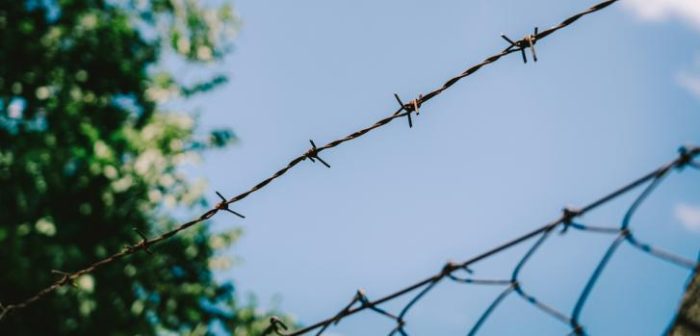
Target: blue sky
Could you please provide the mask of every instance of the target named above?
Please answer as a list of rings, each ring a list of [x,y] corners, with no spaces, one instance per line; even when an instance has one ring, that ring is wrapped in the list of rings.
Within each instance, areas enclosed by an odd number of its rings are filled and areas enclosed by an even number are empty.
[[[487,67],[423,106],[411,129],[402,120],[323,154],[331,169],[307,161],[270,186],[234,206],[248,217],[244,222],[230,216],[216,216],[213,228],[243,227],[245,235],[229,253],[240,261],[218,278],[235,282],[240,293],[255,293],[262,307],[276,306],[307,324],[334,314],[347,303],[358,288],[365,288],[369,297],[379,297],[438,271],[447,260],[463,260],[557,218],[563,205],[581,206],[672,159],[679,144],[700,143],[700,5],[694,0],[622,0],[610,8],[587,17],[537,44],[539,62],[523,64],[518,53]],[[196,101],[204,128],[228,126],[235,130],[241,141],[227,150],[210,154],[195,174],[209,179],[211,188],[231,195],[244,191],[308,148],[308,138],[323,144],[371,124],[395,110],[394,91],[407,100],[438,87],[445,80],[505,47],[501,33],[517,38],[531,32],[534,26],[547,27],[595,3],[591,1],[498,0],[486,1],[236,1],[243,22],[234,52],[225,65],[233,77],[229,85]],[[592,334],[659,335],[674,314],[689,272],[623,245],[600,280],[582,314],[581,321]],[[535,296],[569,313],[587,278],[613,237],[574,232],[552,238],[522,272],[523,285]],[[700,171],[675,172],[639,211],[632,224],[640,238],[694,260],[700,245]],[[412,334],[464,335],[500,289],[444,283],[409,313],[407,331]],[[483,335],[523,334],[562,335],[569,328],[512,295],[481,329]],[[383,334],[392,329],[391,322],[367,312],[343,321],[330,332],[336,335]],[[507,277],[528,244],[474,266],[477,277]],[[590,225],[618,225],[633,196],[629,195],[582,218]],[[400,301],[385,308],[400,308]]]

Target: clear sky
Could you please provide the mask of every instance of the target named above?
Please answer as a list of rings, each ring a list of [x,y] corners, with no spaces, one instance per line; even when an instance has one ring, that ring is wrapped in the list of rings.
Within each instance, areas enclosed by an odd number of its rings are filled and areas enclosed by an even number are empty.
[[[358,288],[365,288],[369,297],[380,297],[438,271],[447,260],[463,260],[557,218],[563,205],[581,206],[674,158],[679,144],[700,143],[700,4],[695,0],[622,0],[616,5],[583,19],[537,44],[539,62],[524,64],[516,53],[478,72],[424,105],[411,130],[404,119],[323,154],[331,169],[306,161],[274,184],[233,206],[248,217],[216,216],[214,228],[241,226],[246,233],[230,253],[240,260],[234,267],[219,274],[221,280],[234,280],[241,295],[254,292],[263,308],[276,304],[305,324],[333,315],[347,303]],[[197,99],[204,128],[230,126],[241,140],[227,151],[210,154],[196,174],[208,178],[213,201],[215,189],[231,195],[244,191],[308,149],[308,138],[323,144],[371,124],[395,110],[394,91],[407,100],[438,87],[445,80],[505,47],[501,32],[518,39],[537,26],[546,28],[596,2],[592,1],[512,0],[427,1],[419,0],[294,1],[240,0],[235,2],[243,22],[234,53],[226,63],[233,80],[221,90]],[[690,271],[653,258],[625,245],[614,257],[584,309],[581,321],[593,335],[657,335],[667,326],[677,307]],[[568,313],[612,237],[576,232],[554,236],[522,271],[523,286],[545,302]],[[640,238],[694,260],[700,246],[700,172],[688,170],[671,175],[634,218],[632,226]],[[418,335],[464,335],[500,289],[443,283],[408,315],[407,332]],[[563,335],[570,329],[514,296],[509,297],[482,327],[482,335],[526,334]],[[390,332],[392,322],[367,312],[345,320],[331,331],[337,335],[372,335]],[[527,244],[474,267],[476,277],[507,277]],[[626,197],[582,218],[585,224],[618,225],[632,197]],[[402,301],[385,308],[396,309]]]

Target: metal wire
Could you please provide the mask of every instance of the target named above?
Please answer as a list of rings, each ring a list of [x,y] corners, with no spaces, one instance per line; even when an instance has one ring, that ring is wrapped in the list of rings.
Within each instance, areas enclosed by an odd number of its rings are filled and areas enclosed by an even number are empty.
[[[92,272],[98,268],[140,251],[150,252],[150,247],[173,237],[182,231],[210,219],[221,211],[225,211],[244,218],[241,214],[229,208],[231,204],[240,201],[263,188],[286,173],[301,162],[307,159],[313,162],[318,161],[330,169],[329,164],[319,157],[320,153],[349,141],[355,140],[371,131],[384,126],[398,118],[407,117],[410,127],[414,126],[410,113],[419,113],[419,108],[425,103],[439,95],[462,79],[471,75],[486,65],[493,63],[505,56],[515,52],[521,52],[524,58],[525,49],[531,48],[535,59],[534,50],[535,43],[568,26],[583,16],[596,12],[618,1],[619,0],[608,0],[599,3],[588,9],[572,16],[555,26],[540,32],[536,29],[534,34],[527,35],[520,40],[516,41],[509,40],[510,44],[507,48],[485,59],[480,63],[470,67],[458,75],[448,80],[440,87],[426,94],[422,94],[405,105],[396,94],[400,106],[395,112],[366,128],[354,132],[342,138],[330,142],[325,145],[319,147],[311,140],[312,148],[305,153],[294,158],[284,167],[246,191],[227,200],[218,192],[221,202],[195,219],[184,223],[166,233],[150,238],[140,233],[142,240],[135,244],[129,245],[122,250],[77,271],[64,273],[63,277],[24,301],[4,306],[0,305],[0,321],[9,313],[26,307],[32,304],[61,287],[71,282],[82,275]]]
[[[700,155],[700,147],[682,147],[677,158],[628,184],[592,202],[578,210],[565,209],[559,218],[525,234],[460,263],[449,263],[442,267],[440,272],[374,301],[367,301],[358,307],[353,307],[354,301],[339,313],[330,318],[311,324],[304,328],[291,332],[286,332],[271,327],[270,331],[279,335],[290,336],[302,335],[320,328],[323,332],[332,324],[336,324],[345,318],[367,309],[377,310],[379,306],[413,292],[418,292],[402,309],[398,316],[382,311],[391,316],[398,323],[396,327],[389,335],[396,333],[407,334],[405,314],[443,279],[447,278],[459,283],[475,285],[505,285],[506,287],[485,310],[467,335],[475,335],[505,298],[514,293],[539,310],[557,320],[571,326],[571,335],[585,335],[585,329],[581,323],[580,317],[587,300],[609,261],[621,245],[625,242],[642,251],[668,262],[693,270],[700,270],[700,264],[661,250],[646,243],[639,242],[630,229],[632,217],[642,204],[663,180],[673,169],[686,167],[694,157]],[[615,238],[593,271],[578,297],[570,315],[560,310],[542,302],[533,295],[525,291],[518,276],[529,260],[544,244],[558,226],[562,228],[562,234],[569,227],[582,232],[614,234]],[[496,255],[522,244],[537,237],[535,242],[520,259],[513,269],[510,280],[487,280],[479,281],[453,274],[460,271],[473,272],[469,267],[478,262]],[[578,223],[574,220],[595,209],[624,195],[646,184],[647,185],[628,208],[618,228],[599,226],[590,226]]]

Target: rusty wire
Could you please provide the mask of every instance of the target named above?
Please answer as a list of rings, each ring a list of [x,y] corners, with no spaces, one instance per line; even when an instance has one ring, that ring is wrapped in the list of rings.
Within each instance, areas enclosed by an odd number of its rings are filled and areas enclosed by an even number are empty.
[[[142,240],[135,244],[129,245],[122,250],[110,256],[100,260],[80,270],[64,274],[63,277],[22,302],[0,306],[0,321],[9,313],[27,307],[61,287],[73,281],[82,275],[93,272],[97,268],[114,262],[122,258],[141,251],[149,252],[150,247],[173,237],[182,231],[210,219],[220,211],[227,211],[242,218],[245,217],[229,208],[231,204],[239,201],[258,191],[283,175],[303,161],[307,159],[313,162],[317,161],[330,168],[329,164],[319,157],[319,153],[356,139],[401,117],[407,117],[409,126],[413,126],[411,113],[419,114],[419,109],[423,104],[439,95],[462,79],[471,75],[485,66],[495,62],[507,55],[517,52],[521,52],[525,62],[525,49],[530,48],[535,59],[534,47],[535,43],[547,37],[553,33],[570,25],[581,17],[596,12],[620,0],[606,0],[595,5],[566,19],[557,25],[542,31],[535,30],[534,34],[529,34],[517,41],[511,40],[504,36],[509,42],[509,46],[499,52],[468,68],[456,76],[448,80],[440,87],[425,94],[421,94],[404,105],[398,95],[395,96],[400,105],[396,111],[366,128],[354,132],[342,138],[330,142],[318,148],[311,140],[312,147],[305,153],[300,155],[293,159],[284,167],[246,191],[226,200],[221,194],[217,192],[222,201],[195,219],[181,224],[168,232],[149,238],[139,232]]]
[[[618,248],[625,242],[643,252],[671,263],[696,271],[700,271],[700,263],[670,253],[638,240],[630,228],[631,219],[639,207],[674,168],[698,167],[693,158],[700,155],[700,147],[682,147],[677,158],[630,183],[602,197],[579,209],[565,208],[559,218],[538,228],[461,263],[448,263],[442,267],[438,273],[381,298],[372,301],[367,298],[362,290],[358,291],[352,301],[338,313],[331,317],[295,331],[287,333],[288,327],[276,318],[266,330],[265,335],[273,333],[282,336],[294,336],[306,334],[316,330],[318,335],[347,317],[368,309],[395,321],[396,325],[389,335],[408,335],[405,329],[407,312],[441,281],[447,279],[460,283],[479,285],[504,286],[503,290],[484,311],[469,331],[468,335],[475,335],[503,300],[514,293],[544,313],[571,327],[571,335],[587,335],[580,321],[580,316],[587,300],[605,267]],[[530,258],[545,242],[557,228],[561,229],[560,233],[564,234],[569,229],[587,232],[615,235],[615,238],[591,274],[569,315],[560,310],[542,302],[524,289],[518,275]],[[477,279],[469,277],[460,277],[454,274],[461,271],[472,275],[473,271],[469,266],[520,245],[537,237],[533,245],[523,255],[513,269],[510,279]],[[640,187],[647,185],[629,207],[626,212],[619,227],[591,226],[574,221],[579,217]],[[406,305],[396,315],[381,308],[381,305],[410,293],[416,293]]]

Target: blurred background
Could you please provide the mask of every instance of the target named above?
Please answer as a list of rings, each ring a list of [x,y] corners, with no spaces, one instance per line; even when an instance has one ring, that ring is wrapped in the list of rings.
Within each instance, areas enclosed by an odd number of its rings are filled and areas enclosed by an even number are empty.
[[[379,297],[439,271],[448,260],[462,261],[557,218],[563,206],[582,206],[674,158],[680,144],[700,144],[700,5],[692,0],[623,0],[537,43],[538,62],[524,63],[516,53],[472,75],[423,106],[411,129],[403,119],[321,155],[333,168],[307,162],[232,208],[248,217],[244,220],[225,214],[155,249],[155,256],[139,255],[101,270],[31,308],[11,314],[0,326],[15,333],[175,333],[258,334],[272,313],[302,327],[335,314],[363,287],[370,298]],[[2,209],[0,267],[0,303],[21,301],[52,280],[50,269],[75,270],[138,239],[134,226],[155,234],[199,213],[202,207],[217,201],[215,189],[229,196],[245,191],[308,149],[308,138],[321,145],[367,126],[396,110],[395,92],[407,102],[507,46],[500,33],[517,40],[537,26],[543,29],[593,5],[595,1],[372,1],[332,2],[235,1],[233,11],[220,1],[134,1],[124,6],[105,1],[67,1],[3,4],[2,71]],[[656,335],[665,330],[676,313],[690,272],[623,244],[599,280],[580,317],[589,334]],[[568,313],[613,237],[574,231],[552,237],[520,273],[524,289],[548,304]],[[694,260],[700,246],[700,195],[698,170],[674,171],[633,217],[632,228],[640,239]],[[411,334],[465,334],[502,288],[443,283],[409,312],[406,329]],[[562,335],[571,330],[514,295],[504,301],[480,330],[485,335]],[[328,335],[384,334],[393,329],[393,322],[374,313],[359,313],[330,329]],[[507,278],[528,244],[473,266],[474,277]],[[583,224],[617,226],[636,195],[632,193],[582,217]],[[66,39],[49,24],[52,16],[71,34]],[[395,311],[406,303],[406,297],[383,307]],[[56,37],[58,46],[30,42]],[[32,19],[33,29],[26,34],[23,21]],[[80,13],[68,21],[69,7]],[[30,322],[38,319],[49,321],[43,327]],[[47,10],[30,15],[32,6]]]

